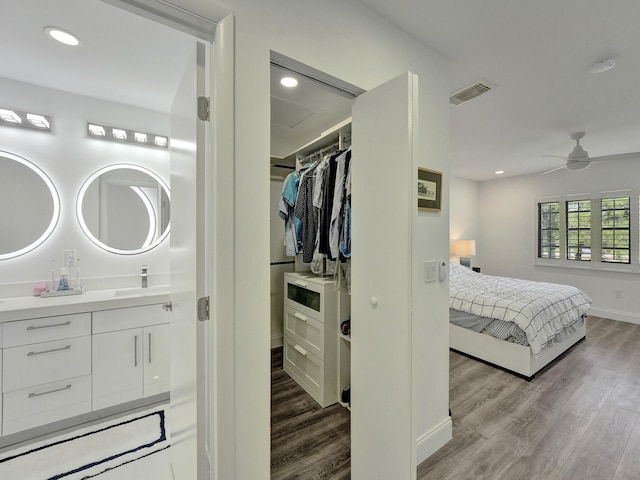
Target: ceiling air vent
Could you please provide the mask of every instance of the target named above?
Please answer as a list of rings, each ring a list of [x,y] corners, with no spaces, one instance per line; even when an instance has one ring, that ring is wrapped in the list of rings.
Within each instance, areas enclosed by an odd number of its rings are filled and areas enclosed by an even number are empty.
[[[450,98],[450,104],[457,106],[462,104],[487,92],[494,88],[493,84],[485,80],[481,80],[466,88],[454,94]]]

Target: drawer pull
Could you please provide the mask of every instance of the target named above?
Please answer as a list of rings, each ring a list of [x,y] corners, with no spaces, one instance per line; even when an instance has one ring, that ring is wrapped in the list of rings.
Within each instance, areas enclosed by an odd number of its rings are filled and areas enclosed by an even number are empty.
[[[32,398],[50,394],[67,390],[71,389],[72,386],[73,385],[69,384],[64,387],[40,393],[30,393],[27,398]]]
[[[306,322],[308,318],[308,317],[298,312],[296,312],[295,311],[294,316],[304,322]]]
[[[308,285],[308,283],[300,280],[296,280],[295,279],[294,284],[303,287],[307,287]]]
[[[33,356],[50,353],[61,351],[70,350],[71,346],[72,345],[67,345],[67,346],[60,348],[36,352],[28,352],[27,356]]]
[[[294,347],[294,349],[304,356],[306,357],[308,352],[297,344]]]
[[[148,334],[148,363],[151,364],[152,362],[152,336],[150,331]]]
[[[134,336],[134,367],[137,367],[138,363],[138,335]]]
[[[32,326],[34,325],[28,326],[26,330],[34,330],[48,328],[64,326],[67,326],[71,324],[71,321],[66,321],[66,322],[55,324],[36,326]]]

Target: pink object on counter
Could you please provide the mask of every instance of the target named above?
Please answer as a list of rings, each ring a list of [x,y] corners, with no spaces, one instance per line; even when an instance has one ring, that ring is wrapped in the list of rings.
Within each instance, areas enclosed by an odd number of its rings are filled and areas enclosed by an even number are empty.
[[[42,292],[46,291],[47,289],[47,283],[45,282],[35,282],[33,288],[33,296],[40,296]]]

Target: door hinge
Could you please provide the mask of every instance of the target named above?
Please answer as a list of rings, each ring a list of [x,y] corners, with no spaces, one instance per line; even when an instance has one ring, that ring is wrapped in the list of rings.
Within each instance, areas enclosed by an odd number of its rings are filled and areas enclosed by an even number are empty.
[[[198,98],[198,118],[203,121],[210,121],[210,97],[200,96]]]
[[[209,320],[209,311],[210,307],[209,303],[209,296],[205,296],[207,297],[202,297],[198,299],[197,304],[197,312],[199,321],[205,321]]]

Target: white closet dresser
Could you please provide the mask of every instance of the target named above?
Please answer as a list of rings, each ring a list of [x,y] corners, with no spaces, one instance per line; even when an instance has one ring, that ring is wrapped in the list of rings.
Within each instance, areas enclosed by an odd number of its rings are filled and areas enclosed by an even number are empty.
[[[339,330],[341,320],[348,318],[350,305],[345,291],[336,288],[336,282],[331,278],[320,277],[309,272],[284,274],[284,341],[283,368],[320,406],[325,407],[338,402],[338,352]]]

